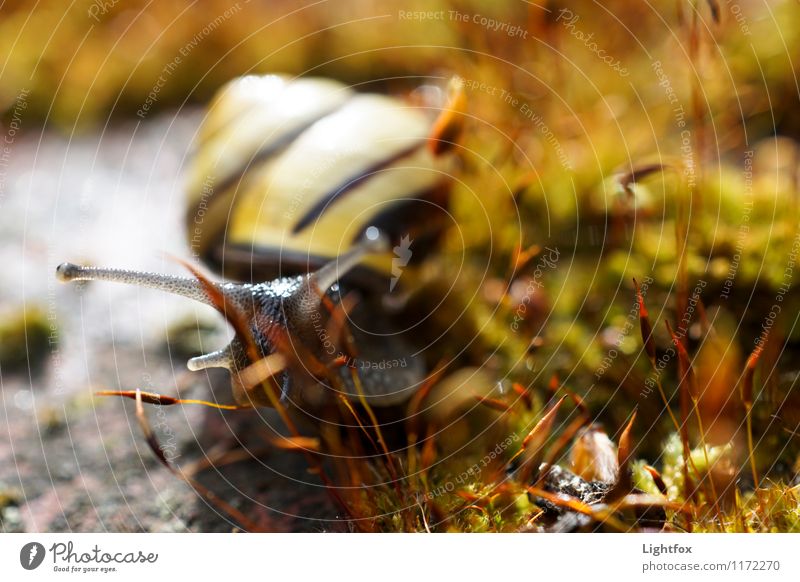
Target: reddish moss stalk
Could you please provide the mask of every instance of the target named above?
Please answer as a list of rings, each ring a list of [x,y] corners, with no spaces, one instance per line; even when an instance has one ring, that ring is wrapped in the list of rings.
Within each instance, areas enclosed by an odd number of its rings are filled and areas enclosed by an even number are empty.
[[[748,358],[743,373],[741,397],[744,405],[748,444],[748,452],[754,485],[758,489],[759,481],[755,459],[753,439],[752,420],[752,412],[754,401],[753,392],[754,376],[756,368],[763,350],[763,342],[756,346]]]
[[[677,352],[679,365],[679,382],[680,428],[679,432],[683,448],[684,472],[684,499],[688,501],[694,496],[694,485],[689,473],[691,461],[690,446],[688,432],[688,423],[690,411],[689,407],[694,386],[694,375],[688,353],[680,339],[674,332],[669,322],[665,321],[667,328]]]

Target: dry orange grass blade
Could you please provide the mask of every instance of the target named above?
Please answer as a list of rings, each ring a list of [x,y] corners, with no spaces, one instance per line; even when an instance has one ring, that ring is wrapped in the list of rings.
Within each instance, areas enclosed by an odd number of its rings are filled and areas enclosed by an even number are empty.
[[[516,454],[523,457],[520,469],[520,478],[523,483],[528,483],[534,474],[539,479],[538,471],[543,457],[544,449],[544,445],[550,435],[557,413],[565,398],[563,396],[537,423],[526,436],[523,440],[520,451]]]
[[[482,497],[467,491],[461,490],[456,492],[456,496],[460,497],[469,503],[475,504],[484,499],[486,499]]]
[[[316,437],[298,436],[282,436],[278,437],[273,437],[269,439],[272,445],[279,449],[289,451],[301,451],[317,453],[321,450],[320,440]]]
[[[439,156],[451,150],[454,146],[463,129],[466,118],[467,104],[467,99],[463,80],[459,78],[452,78],[448,86],[448,102],[434,123],[427,141],[427,147],[432,154]]]
[[[213,505],[219,508],[233,518],[247,531],[256,532],[261,531],[260,527],[237,509],[220,498],[206,487],[202,485],[168,460],[157,438],[153,432],[144,411],[142,392],[136,389],[135,394],[137,419],[148,446],[161,463],[173,474],[188,484]]]
[[[390,452],[380,424],[364,393],[362,384],[356,368],[350,368],[351,376],[359,398],[359,402],[366,412],[370,420],[372,428],[375,434],[387,466],[393,481],[399,488],[398,477],[398,468],[393,455]]]
[[[626,525],[613,515],[613,511],[606,507],[596,508],[590,506],[576,498],[560,494],[555,494],[535,486],[531,486],[526,489],[531,495],[541,498],[559,507],[582,514],[593,519],[594,521],[608,525],[618,531],[624,533],[629,532],[632,528]]]
[[[588,420],[590,416],[589,410],[583,398],[579,395],[570,389],[566,386],[564,386],[563,389],[572,400],[574,404],[582,416]]]
[[[151,392],[146,392],[138,390],[117,391],[105,390],[95,392],[95,395],[102,396],[118,396],[128,398],[135,400],[139,398],[144,402],[159,406],[169,406],[177,404],[196,404],[222,410],[239,410],[252,408],[249,406],[229,405],[221,404],[203,400],[193,399],[184,399],[173,397]]]
[[[639,308],[639,314],[640,330],[645,351],[651,364],[652,370],[655,375],[655,383],[665,408],[674,426],[676,431],[680,432],[680,425],[672,410],[660,379],[660,372],[657,367],[656,360],[656,349],[653,334],[653,330],[649,316],[641,289],[636,279],[633,279],[637,301]]]
[[[683,447],[684,465],[686,467],[684,479],[685,483],[684,498],[688,500],[694,497],[697,491],[689,474],[689,467],[693,468],[695,473],[700,475],[690,454],[691,446],[689,442],[688,429],[690,410],[694,412],[694,416],[698,425],[702,449],[708,465],[708,450],[705,439],[705,430],[700,412],[697,405],[698,395],[697,380],[690,357],[685,347],[673,330],[669,322],[665,321],[667,327],[678,355],[679,367],[679,393],[681,416],[680,434]],[[713,480],[702,476],[698,489],[701,485],[710,490],[709,495],[718,514],[720,514],[719,501]]]
[[[247,392],[258,386],[262,385],[268,380],[272,380],[278,374],[286,370],[288,364],[286,358],[281,354],[276,352],[260,359],[243,370],[239,372],[239,378]]]
[[[678,354],[679,370],[679,384],[680,420],[679,431],[683,448],[684,476],[684,499],[689,500],[694,496],[694,486],[689,473],[689,468],[691,464],[691,447],[689,442],[688,429],[689,407],[693,392],[690,387],[695,382],[689,356],[680,338],[675,334],[669,321],[665,321],[666,326]]]
[[[627,469],[629,466],[632,456],[634,447],[632,434],[632,429],[638,412],[634,410],[629,421],[620,437],[618,449],[618,459],[620,470]]]
[[[557,413],[565,398],[563,396],[537,423],[523,440],[522,448],[527,449],[531,444],[540,445],[546,440],[549,435]]]
[[[436,460],[436,443],[433,434],[428,434],[424,441],[421,454],[421,464],[423,471],[427,471],[433,466]]]
[[[651,476],[657,488],[662,495],[667,496],[668,489],[659,471],[653,467],[649,465],[645,465],[644,468]]]
[[[368,440],[372,447],[377,450],[376,444],[359,415],[348,399],[342,393],[338,397],[341,404],[355,420],[359,428],[363,434]]]
[[[741,388],[743,361],[733,318],[729,321],[725,313],[718,309],[714,315],[713,320],[693,356],[692,364],[695,371],[696,390],[691,395],[693,401],[696,405],[695,415],[698,425],[703,425],[700,435],[702,440],[710,440],[714,442],[728,442],[737,438],[740,420],[736,397],[732,394],[733,388]]]
[[[535,257],[541,252],[541,246],[536,244],[532,245],[525,249],[524,250],[520,244],[515,249],[512,257],[511,272],[517,274]]]
[[[653,331],[649,316],[640,287],[635,277],[633,281],[639,309],[639,317],[641,334],[645,351],[653,366],[655,367],[656,351],[655,342],[653,336]]]
[[[356,358],[359,353],[355,341],[348,323],[350,314],[360,299],[358,295],[352,292],[341,299],[339,303],[333,304],[332,300],[324,293],[321,295],[322,299],[322,304],[329,312],[331,318],[327,327],[328,337],[335,338],[340,338],[343,344],[345,354],[351,359]],[[345,357],[345,362],[349,359]]]
[[[748,358],[743,372],[741,397],[745,408],[748,448],[748,453],[754,485],[754,487],[758,487],[759,483],[759,479],[756,465],[753,439],[752,412],[754,402],[753,389],[755,371],[763,351],[763,342],[756,346]]]
[[[518,395],[525,405],[528,410],[532,409],[533,405],[533,402],[530,390],[520,384],[516,382],[512,384],[512,388],[517,395]]]
[[[479,395],[474,396],[478,403],[492,410],[504,413],[512,412],[513,410],[511,405],[502,400]]]
[[[681,402],[682,412],[688,413],[688,405],[691,400],[697,393],[695,376],[690,357],[683,343],[683,339],[676,334],[673,329],[668,320],[664,320],[677,352],[678,358],[681,387]],[[682,409],[685,405],[685,411]]]
[[[626,495],[630,494],[633,489],[630,467],[630,461],[632,457],[634,447],[632,433],[632,429],[638,412],[635,409],[628,423],[620,436],[618,450],[618,479],[607,495],[607,499],[612,500],[618,499]]]
[[[409,447],[414,445],[417,440],[421,423],[420,416],[422,409],[422,404],[430,394],[432,389],[439,381],[443,375],[447,367],[447,363],[443,361],[436,366],[431,374],[427,377],[418,391],[412,395],[409,401],[407,409],[406,421]]]
[[[754,377],[756,368],[763,352],[763,344],[758,344],[753,350],[746,361],[745,368],[743,372],[741,398],[746,408],[751,408],[754,402],[753,393]]]

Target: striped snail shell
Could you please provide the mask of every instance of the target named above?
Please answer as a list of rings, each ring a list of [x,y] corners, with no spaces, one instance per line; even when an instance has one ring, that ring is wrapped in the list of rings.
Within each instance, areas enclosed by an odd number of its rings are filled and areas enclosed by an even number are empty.
[[[449,158],[426,147],[434,120],[429,111],[385,95],[358,93],[338,82],[326,79],[271,75],[242,77],[226,84],[212,101],[198,134],[197,151],[188,171],[188,235],[193,251],[214,268],[238,279],[308,272],[350,249],[371,225],[378,228],[395,241],[404,236],[417,241],[415,252],[421,248],[445,217]],[[373,270],[388,270],[385,259],[382,266],[373,258]]]

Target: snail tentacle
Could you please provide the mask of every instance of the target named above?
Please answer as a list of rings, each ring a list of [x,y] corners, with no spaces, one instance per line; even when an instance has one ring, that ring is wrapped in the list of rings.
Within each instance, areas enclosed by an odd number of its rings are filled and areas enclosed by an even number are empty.
[[[338,281],[359,264],[364,257],[370,254],[377,254],[387,251],[390,245],[387,237],[376,228],[370,227],[362,240],[347,252],[330,261],[315,272],[309,275],[308,281],[311,286],[316,288],[322,293],[329,289]]]
[[[228,345],[225,348],[206,354],[194,357],[188,360],[187,366],[190,371],[200,371],[209,368],[225,368],[230,369],[234,363]]]
[[[155,289],[178,295],[209,305],[214,306],[198,279],[123,269],[81,266],[70,263],[61,263],[56,270],[56,276],[61,282],[82,281],[108,281]]]

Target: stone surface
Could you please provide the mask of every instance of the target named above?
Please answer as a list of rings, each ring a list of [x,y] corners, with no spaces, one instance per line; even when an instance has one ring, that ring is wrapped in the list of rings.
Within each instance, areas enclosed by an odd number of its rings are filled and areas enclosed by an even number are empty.
[[[212,384],[220,402],[231,401],[226,377],[187,373],[184,359],[171,356],[166,332],[177,322],[192,320],[216,326],[212,348],[227,342],[228,329],[212,310],[184,299],[108,283],[65,285],[55,281],[55,266],[66,261],[185,274],[166,254],[191,259],[183,225],[182,170],[200,114],[191,112],[109,127],[102,131],[73,138],[26,126],[16,135],[0,183],[0,300],[5,311],[40,306],[52,326],[53,344],[21,370],[0,370],[0,529],[8,531],[231,531],[233,522],[158,463],[142,437],[132,401],[93,395],[95,391],[141,389],[196,398],[210,398]],[[179,465],[187,468],[211,453],[244,448],[252,453],[246,460],[199,472],[200,481],[268,531],[344,530],[324,491],[307,472],[302,457],[266,449],[264,437],[280,424],[272,412],[222,412],[189,405],[146,409],[157,438]]]

